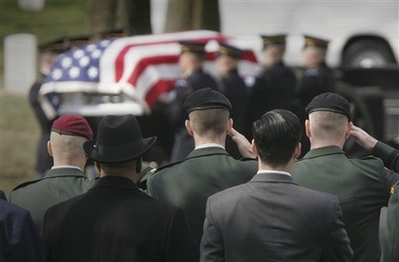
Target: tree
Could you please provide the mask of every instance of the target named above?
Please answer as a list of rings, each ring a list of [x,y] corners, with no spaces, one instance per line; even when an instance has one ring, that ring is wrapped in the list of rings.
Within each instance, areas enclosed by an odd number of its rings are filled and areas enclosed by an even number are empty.
[[[167,17],[165,29],[165,32],[172,32],[188,30],[203,29],[207,29],[216,31],[220,31],[219,1],[217,0],[169,0],[167,10]]]
[[[126,28],[129,34],[129,35],[140,34],[150,34],[151,32],[150,0],[103,0],[99,1],[93,0],[86,0],[86,31],[90,33],[95,33],[100,31],[118,28]]]

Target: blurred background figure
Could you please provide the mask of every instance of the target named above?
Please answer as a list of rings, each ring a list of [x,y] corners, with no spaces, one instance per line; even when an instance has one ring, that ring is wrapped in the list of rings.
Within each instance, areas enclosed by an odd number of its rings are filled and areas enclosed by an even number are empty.
[[[295,92],[296,84],[296,77],[292,69],[288,67],[284,64],[283,58],[286,46],[286,35],[272,35],[270,36],[262,35],[263,51],[263,58],[262,62],[263,70],[256,78],[252,90],[249,101],[248,119],[249,123],[246,125],[249,129],[247,133],[251,134],[252,123],[261,117],[266,112],[275,109],[285,109],[295,112],[296,108]]]
[[[336,77],[334,71],[326,64],[325,60],[329,41],[305,35],[305,43],[302,56],[303,66],[303,71],[301,74],[297,89],[297,94],[299,98],[299,108],[297,114],[301,121],[301,124],[305,122],[307,115],[305,112],[305,108],[312,100],[316,96],[325,92],[335,92],[336,86]],[[310,143],[304,131],[301,138],[302,152],[300,158],[301,158],[310,150]]]
[[[241,133],[244,133],[245,129],[248,93],[248,89],[244,81],[238,73],[238,64],[244,51],[226,43],[219,43],[219,50],[217,53],[216,62],[216,66],[218,73],[218,78],[220,90],[232,104],[232,108],[230,117],[233,119],[233,125],[236,130]],[[238,159],[242,157],[238,150],[236,143],[228,135],[226,142],[226,151],[235,158]]]
[[[45,173],[53,166],[53,160],[47,151],[47,142],[49,141],[52,122],[56,115],[55,111],[51,110],[52,107],[45,106],[50,102],[44,97],[39,97],[39,90],[43,83],[45,78],[51,71],[53,63],[59,54],[69,49],[69,40],[65,37],[61,37],[39,45],[38,49],[41,55],[40,70],[39,76],[35,83],[30,88],[28,99],[31,106],[40,126],[41,135],[37,147],[35,168],[38,173],[39,178],[44,177]]]
[[[309,104],[314,97],[325,92],[335,92],[336,84],[336,77],[334,71],[326,64],[325,59],[329,41],[309,36],[305,36],[305,45],[303,51],[303,73],[300,81],[299,82],[298,93],[303,107]]]
[[[181,54],[179,58],[179,63],[182,73],[182,78],[176,82],[173,100],[170,105],[168,111],[172,126],[172,129],[175,133],[174,143],[170,161],[174,162],[183,160],[194,148],[194,140],[187,132],[184,123],[187,118],[187,113],[183,108],[183,104],[187,96],[193,92],[206,87],[217,90],[218,86],[216,80],[202,69],[205,58],[205,43],[189,41],[181,41]]]

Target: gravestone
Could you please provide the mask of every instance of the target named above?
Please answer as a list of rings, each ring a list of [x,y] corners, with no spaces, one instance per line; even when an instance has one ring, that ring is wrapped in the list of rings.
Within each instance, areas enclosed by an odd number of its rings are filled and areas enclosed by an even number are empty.
[[[36,78],[37,56],[37,41],[35,36],[30,34],[14,34],[6,37],[4,41],[4,88],[8,91],[28,91],[30,87],[34,82]]]

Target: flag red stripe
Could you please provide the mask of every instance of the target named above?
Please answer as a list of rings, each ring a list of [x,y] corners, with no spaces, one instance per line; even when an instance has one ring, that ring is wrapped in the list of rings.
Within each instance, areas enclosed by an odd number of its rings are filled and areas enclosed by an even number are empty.
[[[152,107],[158,99],[158,98],[162,93],[167,92],[173,89],[176,79],[172,80],[160,80],[150,88],[149,89],[145,96],[145,100],[149,106],[150,107]]]

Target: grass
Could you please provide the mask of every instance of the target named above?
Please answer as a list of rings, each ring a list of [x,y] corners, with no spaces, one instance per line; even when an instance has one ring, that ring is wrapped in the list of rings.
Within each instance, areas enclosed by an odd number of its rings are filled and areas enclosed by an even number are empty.
[[[4,91],[0,93],[0,127],[1,131],[0,140],[0,189],[4,191],[8,194],[15,186],[25,181],[31,180],[36,178],[36,171],[34,171],[36,151],[36,147],[39,137],[40,129],[26,96],[22,94],[8,93]]]
[[[35,165],[36,147],[39,137],[39,126],[27,99],[27,94],[18,94],[3,90],[3,77],[4,38],[10,34],[27,33],[36,35],[38,44],[61,36],[81,35],[85,33],[84,19],[85,13],[85,0],[46,0],[46,4],[43,10],[34,12],[24,11],[19,8],[18,4],[18,0],[0,0],[0,114],[0,189],[4,191],[7,195],[15,186],[25,181],[31,180],[36,178]]]

